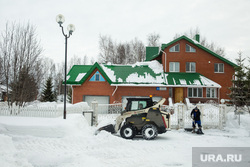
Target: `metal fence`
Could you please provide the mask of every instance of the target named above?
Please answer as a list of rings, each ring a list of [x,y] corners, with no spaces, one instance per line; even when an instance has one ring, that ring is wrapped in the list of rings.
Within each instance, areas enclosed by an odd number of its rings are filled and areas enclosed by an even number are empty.
[[[222,129],[225,124],[226,120],[226,105],[218,105],[210,104],[204,103],[206,104],[197,104],[197,106],[200,110],[201,114],[201,120],[203,128],[218,128]],[[171,115],[171,128],[179,129],[180,128],[191,128],[192,126],[192,120],[190,115],[192,110],[187,108],[186,105],[179,103],[181,104],[175,104],[174,107],[174,113],[175,114]]]
[[[3,116],[14,116],[33,117],[49,117],[51,118],[55,117],[59,117],[63,115],[63,107],[51,106],[42,106],[44,107],[32,106],[24,107],[14,106],[10,107],[6,105],[0,105],[0,115]],[[83,111],[87,111],[91,112],[94,110],[84,108],[79,105],[75,106],[73,105],[66,108],[67,114],[79,113],[83,113]]]
[[[112,104],[98,104],[98,114],[120,114],[122,111],[122,103],[116,103]]]

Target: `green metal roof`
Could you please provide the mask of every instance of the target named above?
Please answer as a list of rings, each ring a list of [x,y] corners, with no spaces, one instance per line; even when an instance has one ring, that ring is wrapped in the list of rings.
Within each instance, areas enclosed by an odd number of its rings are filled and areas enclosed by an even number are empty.
[[[81,74],[85,73],[85,75],[88,73],[92,66],[93,65],[74,65],[69,72],[67,76],[67,84],[78,84],[80,83],[76,81],[76,80],[80,73]]]
[[[165,82],[164,74],[163,71],[163,67],[160,73],[156,72],[148,65],[143,63],[144,64],[136,65],[101,65],[104,71],[111,80],[112,82],[112,84],[164,84]],[[157,62],[159,64],[156,64],[161,66],[162,65]]]
[[[167,47],[179,41],[180,40],[184,39],[201,49],[207,52],[221,60],[234,67],[238,66],[234,63],[219,55],[215,53],[203,46],[198,42],[187,37],[183,35],[183,36],[180,37],[166,44],[162,44],[161,49],[162,50],[163,50]],[[147,58],[147,62],[148,61],[152,60],[161,55],[162,55],[162,52],[161,52],[156,56],[152,56],[151,58]]]
[[[159,47],[146,47],[146,60],[144,61],[149,61],[154,59],[154,58],[158,57],[159,53]]]
[[[133,86],[151,86],[186,87],[221,87],[220,85],[213,81],[198,73],[176,73],[172,72],[164,73],[162,65],[157,61],[152,61],[150,62],[145,62],[137,63],[133,65],[114,65],[100,64],[96,63],[93,65],[74,65],[68,74],[67,78],[68,76],[67,84],[72,85],[79,85],[83,84],[92,73],[97,69],[105,79],[110,85]]]
[[[217,83],[207,78],[199,73],[183,73],[171,72],[167,72],[169,73],[165,73],[166,81],[167,81],[166,84],[167,85],[183,87],[200,87],[198,86],[205,87],[215,87],[220,88],[221,86]]]

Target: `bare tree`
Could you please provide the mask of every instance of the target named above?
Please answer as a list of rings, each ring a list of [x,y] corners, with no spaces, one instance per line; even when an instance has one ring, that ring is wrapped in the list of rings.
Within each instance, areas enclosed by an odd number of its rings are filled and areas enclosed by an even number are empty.
[[[129,42],[122,43],[116,44],[116,42],[114,42],[110,36],[104,36],[100,35],[99,46],[100,46],[99,63],[105,63],[110,62],[116,64],[125,64],[129,63],[130,64],[134,63],[138,61],[144,61],[146,53],[145,52],[145,46],[142,41],[137,38],[135,38]]]
[[[104,36],[100,35],[99,38],[99,45],[100,51],[99,58],[98,62],[101,63],[114,62],[114,57],[116,54],[116,45],[113,41],[110,36]]]
[[[160,46],[159,39],[160,39],[160,35],[155,33],[150,33],[147,37],[148,44],[147,42],[148,46],[156,46],[154,47]]]
[[[5,29],[1,34],[0,45],[0,54],[3,61],[3,67],[5,83],[7,87],[7,95],[9,90],[9,86],[11,86],[11,105],[15,102],[20,105],[24,105],[22,104],[32,98],[24,98],[28,94],[33,95],[33,100],[37,97],[37,90],[33,93],[31,87],[29,92],[27,92],[25,86],[31,86],[24,83],[31,83],[33,80],[36,84],[35,88],[38,89],[38,85],[41,77],[37,77],[41,72],[40,65],[38,65],[39,61],[39,57],[43,50],[38,41],[36,35],[34,26],[30,25],[29,23],[24,25],[13,23],[10,25],[7,21]]]

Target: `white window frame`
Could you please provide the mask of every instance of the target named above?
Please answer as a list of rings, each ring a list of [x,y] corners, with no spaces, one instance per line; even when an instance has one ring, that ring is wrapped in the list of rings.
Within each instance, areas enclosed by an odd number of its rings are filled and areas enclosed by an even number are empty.
[[[180,62],[173,62],[169,62],[169,72],[180,72],[180,66]],[[177,64],[179,65],[178,71],[175,71],[176,67],[176,63]],[[172,63],[173,65],[173,70],[171,70],[171,65],[170,64]]]
[[[193,47],[187,44],[186,45],[185,51],[188,52],[193,52],[192,53],[196,52],[196,49]],[[187,49],[188,46],[189,50],[189,51]]]
[[[187,94],[189,98],[203,98],[203,88],[199,88],[195,87],[193,88],[189,88],[187,90]],[[192,94],[190,97],[189,93],[189,90],[191,89],[192,90]],[[197,94],[198,95],[194,96],[194,92],[196,90]],[[199,96],[199,90],[201,90],[201,96]]]
[[[194,62],[186,62],[186,72],[195,73],[196,71],[196,63]],[[194,64],[195,66],[195,68],[193,72],[192,70],[192,65],[190,64]],[[187,69],[188,66],[188,71]]]
[[[214,63],[214,73],[224,73],[224,63]],[[215,71],[215,66],[217,66],[218,71]],[[220,66],[222,64],[223,65],[222,72]]]
[[[173,46],[169,49],[169,52],[180,52],[180,44],[177,44]],[[177,46],[178,49],[176,49]]]
[[[207,98],[217,98],[217,88],[206,88],[206,96]],[[214,93],[214,97],[213,97],[213,93]],[[209,94],[208,95],[208,93],[209,93]]]

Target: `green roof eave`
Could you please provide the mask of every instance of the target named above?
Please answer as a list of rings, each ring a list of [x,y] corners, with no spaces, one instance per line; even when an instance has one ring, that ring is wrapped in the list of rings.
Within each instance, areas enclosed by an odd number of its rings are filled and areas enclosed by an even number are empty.
[[[91,66],[91,67],[81,80],[79,82],[75,81],[68,81],[67,79],[67,85],[82,85],[93,72],[96,69],[100,70],[99,71],[109,84],[113,83],[112,82],[110,79],[103,70],[101,66],[96,62],[95,64]],[[72,70],[74,69],[72,68],[68,74],[69,75],[70,75]],[[83,65],[81,66],[85,66],[87,65]],[[79,72],[78,73],[79,75]]]

